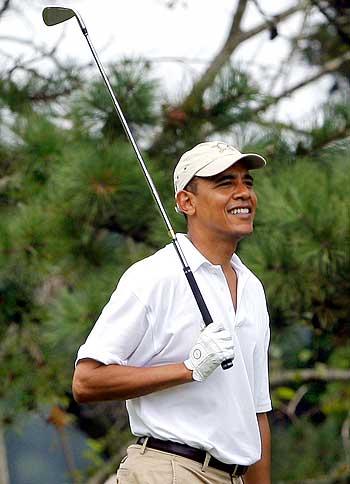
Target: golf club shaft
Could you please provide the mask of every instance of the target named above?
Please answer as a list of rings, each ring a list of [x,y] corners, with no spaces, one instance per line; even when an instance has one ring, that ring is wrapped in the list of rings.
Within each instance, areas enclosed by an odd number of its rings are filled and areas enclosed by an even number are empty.
[[[84,34],[97,65],[111,97],[119,118],[126,134],[134,150],[139,163],[144,174],[152,194],[155,200],[162,217],[166,225],[168,232],[173,239],[175,236],[172,226],[163,206],[156,188],[150,175],[138,147],[129,127],[122,111],[119,103],[110,84],[109,80],[101,63],[94,47],[89,38],[86,28]]]
[[[200,290],[179,243],[170,221],[162,203],[156,188],[131,131],[128,125],[121,108],[112,88],[103,66],[99,59],[98,55],[90,39],[85,25],[80,15],[75,12],[78,23],[87,41],[98,68],[108,90],[119,118],[126,134],[133,148],[140,166],[143,172],[155,201],[158,208],[167,228],[169,236],[170,236],[176,252],[178,255],[182,265],[184,273],[190,286],[192,292],[202,316],[204,323],[207,325],[213,322],[212,318]],[[226,360],[221,365],[223,369],[227,369],[233,366],[232,360]]]

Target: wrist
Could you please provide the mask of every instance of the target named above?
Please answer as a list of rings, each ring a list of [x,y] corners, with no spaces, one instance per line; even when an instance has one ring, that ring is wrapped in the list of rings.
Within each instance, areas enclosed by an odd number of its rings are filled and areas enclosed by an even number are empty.
[[[190,382],[194,381],[193,374],[193,370],[187,367],[186,362],[183,363],[184,372],[184,376],[186,380],[186,382]]]

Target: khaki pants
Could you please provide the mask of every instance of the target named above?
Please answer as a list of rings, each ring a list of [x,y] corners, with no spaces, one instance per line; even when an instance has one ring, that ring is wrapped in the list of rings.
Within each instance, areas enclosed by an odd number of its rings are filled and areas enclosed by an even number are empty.
[[[207,465],[203,465],[192,460],[176,455],[141,446],[136,444],[128,447],[127,456],[123,459],[117,472],[116,480],[116,484],[197,484],[201,483],[212,484],[242,484],[243,481],[239,478],[231,478],[228,473],[216,469]]]

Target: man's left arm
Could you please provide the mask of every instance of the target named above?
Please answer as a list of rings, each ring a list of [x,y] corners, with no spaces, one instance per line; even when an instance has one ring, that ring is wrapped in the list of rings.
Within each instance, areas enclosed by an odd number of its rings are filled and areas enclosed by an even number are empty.
[[[249,468],[247,472],[244,476],[244,484],[271,484],[271,437],[269,423],[268,418],[266,413],[258,413],[257,416],[260,432],[261,438],[262,452],[262,456],[260,460]]]

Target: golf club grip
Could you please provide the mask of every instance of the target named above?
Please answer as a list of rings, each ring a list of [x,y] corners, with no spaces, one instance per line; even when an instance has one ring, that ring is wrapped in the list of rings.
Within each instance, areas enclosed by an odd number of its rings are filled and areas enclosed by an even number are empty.
[[[206,326],[212,323],[213,321],[203,297],[201,293],[197,283],[191,270],[189,266],[183,268],[186,277],[189,284],[202,316],[204,322]],[[234,365],[231,359],[221,362],[221,367],[225,370],[230,368]]]

